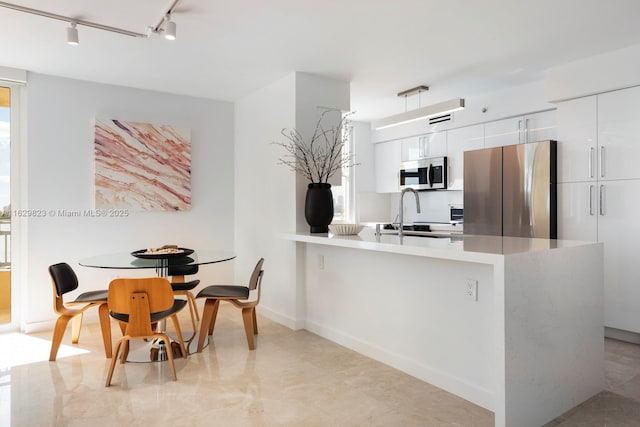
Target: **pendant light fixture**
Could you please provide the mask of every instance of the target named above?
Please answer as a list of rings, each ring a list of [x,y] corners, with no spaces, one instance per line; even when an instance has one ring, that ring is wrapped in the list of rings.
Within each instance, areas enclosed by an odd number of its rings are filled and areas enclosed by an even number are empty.
[[[427,118],[446,114],[464,109],[465,103],[464,99],[460,98],[457,98],[447,101],[419,108],[378,120],[372,123],[372,127],[376,130],[378,130],[400,125]],[[428,90],[430,87],[422,85],[417,87],[400,92],[396,95],[405,97],[405,109],[406,107],[406,100],[409,95],[419,94]]]

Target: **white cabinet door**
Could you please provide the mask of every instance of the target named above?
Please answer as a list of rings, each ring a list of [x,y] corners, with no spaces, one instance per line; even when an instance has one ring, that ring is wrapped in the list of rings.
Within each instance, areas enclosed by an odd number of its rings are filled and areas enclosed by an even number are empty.
[[[640,87],[631,88],[598,95],[598,145],[599,164],[598,179],[602,180],[621,179],[640,179],[640,169],[637,164],[640,159]]]
[[[397,140],[381,143],[375,145],[375,170],[376,192],[380,193],[399,192],[399,174],[401,159],[401,141]]]
[[[419,159],[445,156],[447,149],[447,134],[444,130],[443,132],[437,132],[419,136],[406,138],[402,139],[401,147],[402,151],[402,161],[410,161]]]
[[[640,210],[640,198],[635,195],[640,194],[640,180],[603,181],[598,184],[598,193],[602,192],[602,200],[603,210],[598,217],[598,240],[604,242],[605,295],[605,326],[636,332],[640,332],[640,264],[638,256],[638,236],[640,236],[640,223],[637,219],[637,214]]]
[[[557,139],[557,110],[549,110],[524,116],[523,124],[524,138],[520,137],[520,142],[532,142]]]
[[[464,151],[479,149],[484,148],[484,124],[470,126],[447,131],[447,159],[449,168],[448,175],[448,189],[453,190],[463,190],[464,160]]]
[[[415,137],[403,138],[401,141],[401,149],[402,153],[401,158],[402,161],[410,161],[418,159],[424,157],[423,152],[424,148],[419,137]]]
[[[511,118],[489,122],[485,123],[484,136],[484,147],[488,148],[516,144],[520,142],[520,129],[522,125],[523,117],[518,117],[514,118]]]
[[[447,132],[436,132],[421,136],[421,141],[423,148],[424,157],[426,158],[441,157],[447,155]]]
[[[509,118],[485,123],[485,147],[487,148],[522,143],[557,139],[556,116],[556,109],[542,112],[530,114],[525,116]]]
[[[557,111],[558,129],[557,133],[558,139],[558,182],[592,181],[596,179],[597,169],[597,103],[596,96],[592,96],[559,103]]]
[[[558,239],[592,241],[597,241],[598,201],[598,190],[596,182],[580,182],[576,183],[562,183],[558,184],[558,204],[557,208],[558,232]]]

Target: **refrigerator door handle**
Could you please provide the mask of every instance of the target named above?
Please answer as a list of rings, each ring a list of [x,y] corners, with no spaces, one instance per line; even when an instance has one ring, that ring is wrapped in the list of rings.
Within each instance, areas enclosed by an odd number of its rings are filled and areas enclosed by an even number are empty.
[[[601,216],[604,216],[605,215],[604,208],[604,198],[605,194],[604,189],[604,185],[601,184],[600,186],[599,203],[599,212]]]
[[[589,185],[589,215],[592,216],[594,215],[593,206],[593,197],[594,185]]]
[[[522,143],[521,136],[523,134],[522,125],[522,119],[518,120],[518,143]]]

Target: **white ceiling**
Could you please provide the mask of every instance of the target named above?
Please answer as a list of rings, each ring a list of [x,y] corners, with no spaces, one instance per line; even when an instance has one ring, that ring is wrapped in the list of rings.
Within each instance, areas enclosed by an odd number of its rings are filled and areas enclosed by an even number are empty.
[[[0,65],[67,77],[223,100],[233,101],[294,71],[308,72],[351,82],[352,109],[357,113],[354,119],[369,120],[404,111],[406,102],[395,93],[422,84],[430,85],[431,91],[421,96],[421,104],[425,105],[456,97],[464,97],[544,78],[544,69],[581,58],[640,43],[640,0],[234,0],[181,0],[173,17],[177,25],[177,40],[172,42],[159,38],[135,38],[79,26],[80,46],[70,46],[65,43],[66,23],[0,7]],[[155,26],[171,4],[170,0],[112,0],[99,2],[82,0],[13,0],[16,4],[143,33],[147,26]],[[417,108],[417,97],[409,97],[409,108]]]

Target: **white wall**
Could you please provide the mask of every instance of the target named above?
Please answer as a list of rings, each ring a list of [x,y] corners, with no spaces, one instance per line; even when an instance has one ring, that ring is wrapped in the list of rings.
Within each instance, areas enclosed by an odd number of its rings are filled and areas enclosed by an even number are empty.
[[[349,84],[304,73],[291,73],[282,79],[244,97],[235,103],[236,150],[235,199],[236,223],[235,227],[236,251],[243,256],[236,261],[236,277],[246,280],[258,258],[265,257],[262,300],[259,307],[261,313],[291,328],[298,329],[304,327],[305,299],[304,270],[300,264],[304,259],[303,251],[294,243],[278,238],[278,233],[309,230],[304,217],[304,200],[308,183],[305,178],[295,174],[277,162],[285,151],[271,143],[285,139],[280,133],[283,128],[297,129],[304,138],[312,134],[322,109],[349,110]]]
[[[265,257],[262,299],[258,310],[292,328],[296,328],[296,316],[295,243],[276,238],[277,230],[295,230],[296,212],[295,175],[282,165],[278,165],[278,159],[283,153],[272,142],[282,140],[281,128],[295,128],[295,73],[284,78],[235,102],[235,165],[234,181],[235,203],[235,244],[237,252],[243,255],[236,260],[236,278],[247,280],[255,264],[260,257]]]
[[[27,183],[27,199],[22,208],[51,210],[64,209],[91,209],[93,205],[93,160],[94,122],[97,117],[183,126],[191,128],[192,160],[192,210],[183,212],[131,212],[128,218],[67,218],[46,216],[26,220],[26,250],[27,283],[19,283],[26,309],[22,323],[25,330],[51,327],[50,321],[55,318],[52,308],[52,292],[47,266],[57,262],[67,262],[75,269],[80,279],[82,291],[106,288],[110,279],[117,275],[154,275],[154,271],[99,270],[78,266],[78,259],[103,253],[127,251],[170,243],[187,247],[234,250],[233,159],[233,107],[231,103],[181,96],[29,73],[27,91]],[[232,280],[233,266],[232,262],[202,267],[199,277],[202,281],[201,287],[212,282]]]

